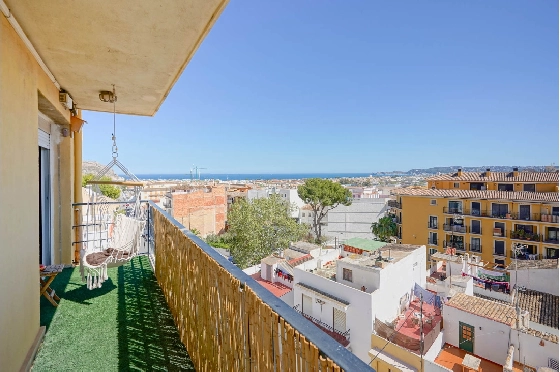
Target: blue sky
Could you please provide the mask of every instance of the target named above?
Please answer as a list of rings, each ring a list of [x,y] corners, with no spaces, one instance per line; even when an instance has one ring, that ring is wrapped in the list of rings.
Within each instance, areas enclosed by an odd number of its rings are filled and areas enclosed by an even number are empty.
[[[451,165],[547,165],[558,161],[558,2],[549,0],[515,1],[345,1],[280,1],[231,1],[154,117],[117,115],[117,136],[120,160],[134,173],[187,173],[193,164],[207,168],[206,173],[374,172]],[[84,160],[111,161],[112,115],[85,111]]]

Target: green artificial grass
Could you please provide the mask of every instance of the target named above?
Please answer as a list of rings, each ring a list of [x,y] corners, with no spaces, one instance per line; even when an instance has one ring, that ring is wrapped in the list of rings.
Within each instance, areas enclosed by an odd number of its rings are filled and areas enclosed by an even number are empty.
[[[61,298],[59,306],[55,308],[45,298],[41,297],[41,325],[47,326],[47,333],[33,365],[33,371],[126,371],[130,370],[145,371],[182,371],[187,370],[194,371],[194,367],[184,346],[181,342],[171,314],[167,306],[164,295],[158,285],[147,257],[141,255],[122,267],[109,269],[109,279],[98,289],[88,290],[81,280],[79,268],[66,269],[58,275],[51,286]]]

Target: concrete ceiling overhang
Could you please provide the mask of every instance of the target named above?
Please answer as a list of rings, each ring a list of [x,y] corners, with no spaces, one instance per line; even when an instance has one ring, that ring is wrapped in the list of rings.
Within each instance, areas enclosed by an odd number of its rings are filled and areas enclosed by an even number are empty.
[[[112,89],[112,83],[116,86],[117,97],[116,110],[119,114],[154,115],[226,5],[228,0],[50,0],[46,1],[28,0],[4,0],[43,61],[52,73],[62,88],[69,92],[79,109],[112,112],[114,105],[99,101],[99,91]]]

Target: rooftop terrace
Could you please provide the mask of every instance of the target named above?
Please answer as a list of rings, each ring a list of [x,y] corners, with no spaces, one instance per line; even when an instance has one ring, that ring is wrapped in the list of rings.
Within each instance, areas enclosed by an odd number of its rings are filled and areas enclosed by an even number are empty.
[[[464,358],[467,353],[466,351],[452,346],[446,343],[435,360],[435,363],[441,366],[449,369],[455,372],[464,372],[462,364]],[[480,372],[503,372],[504,368],[503,366],[492,362],[474,355],[477,358],[481,359],[480,368]],[[513,372],[524,372],[523,366],[517,362],[513,362]],[[504,355],[504,362],[506,358],[506,355]]]

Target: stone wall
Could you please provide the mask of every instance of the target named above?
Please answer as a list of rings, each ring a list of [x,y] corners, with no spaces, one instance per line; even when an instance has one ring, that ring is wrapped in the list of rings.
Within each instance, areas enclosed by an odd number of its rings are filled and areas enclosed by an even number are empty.
[[[174,218],[190,229],[197,229],[200,233],[202,237],[212,234],[219,234],[225,231],[225,224],[227,216],[227,199],[226,192],[224,187],[211,187],[202,189],[177,192],[172,192],[172,214]]]

